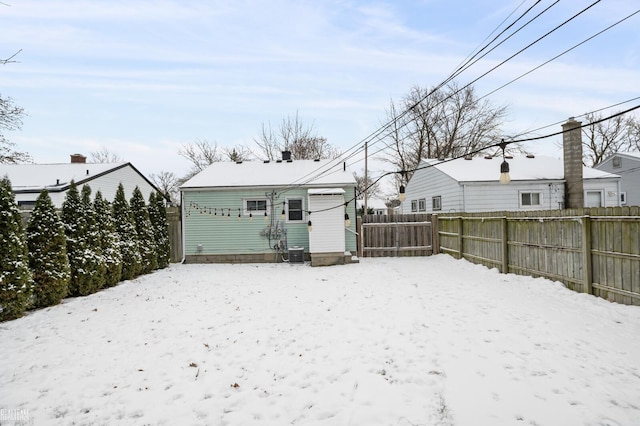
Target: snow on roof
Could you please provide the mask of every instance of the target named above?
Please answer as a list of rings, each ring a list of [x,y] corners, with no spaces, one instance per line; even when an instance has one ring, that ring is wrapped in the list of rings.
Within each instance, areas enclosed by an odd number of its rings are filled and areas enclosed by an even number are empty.
[[[80,183],[104,173],[122,167],[128,163],[61,163],[59,164],[0,164],[0,177],[8,176],[11,181],[12,188],[15,192],[24,191],[38,191],[46,188],[49,190],[65,188],[73,179],[76,183]]]
[[[309,189],[308,192],[309,195],[334,195],[343,194],[345,193],[344,189],[340,188],[319,188],[317,189]]]
[[[356,185],[356,180],[348,169],[344,170],[343,163],[335,160],[295,160],[293,161],[273,161],[269,162],[251,161],[238,163],[232,162],[218,162],[212,164],[182,185],[181,189],[194,188],[212,188],[297,185],[306,186],[315,186]]]
[[[618,152],[608,157],[603,161],[601,163],[609,160],[617,156],[625,157],[635,159],[640,159],[640,152]]]
[[[460,182],[489,181],[498,181],[500,173],[500,166],[503,160],[501,156],[488,158],[484,157],[474,157],[470,160],[462,158],[451,160],[426,159],[421,162],[418,168],[432,166]],[[537,156],[530,158],[523,155],[505,159],[509,163],[511,180],[564,180],[564,167],[563,160],[551,157]],[[583,179],[615,178],[620,176],[583,166]]]

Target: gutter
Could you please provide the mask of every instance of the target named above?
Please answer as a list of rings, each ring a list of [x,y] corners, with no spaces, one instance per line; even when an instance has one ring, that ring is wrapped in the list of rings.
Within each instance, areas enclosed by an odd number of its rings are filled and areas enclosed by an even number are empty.
[[[180,190],[181,213],[181,225],[182,223],[181,230],[182,258],[179,264],[184,264],[186,257],[186,245],[185,238],[186,218],[185,209],[184,196],[184,192]]]

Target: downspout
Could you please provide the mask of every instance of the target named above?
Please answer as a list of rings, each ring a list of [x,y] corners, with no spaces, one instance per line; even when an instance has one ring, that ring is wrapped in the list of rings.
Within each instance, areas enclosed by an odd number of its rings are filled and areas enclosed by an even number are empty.
[[[184,264],[186,259],[186,243],[185,239],[186,217],[185,210],[184,195],[184,191],[180,191],[181,211],[181,232],[182,258],[180,262],[182,264]]]
[[[622,204],[621,203],[621,186],[620,179],[618,179],[616,183],[617,183],[617,202],[616,204],[619,208]]]

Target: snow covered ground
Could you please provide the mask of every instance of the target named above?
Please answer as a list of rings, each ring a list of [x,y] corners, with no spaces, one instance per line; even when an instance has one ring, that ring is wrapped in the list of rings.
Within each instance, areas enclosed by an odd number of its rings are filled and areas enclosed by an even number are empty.
[[[15,424],[11,416],[21,413],[26,424],[239,425],[564,425],[640,425],[640,308],[620,305],[566,290],[559,282],[503,274],[443,255],[424,258],[363,258],[359,264],[318,268],[303,265],[176,265],[87,297],[65,300],[61,305],[30,313],[26,317],[0,325],[0,424]]]

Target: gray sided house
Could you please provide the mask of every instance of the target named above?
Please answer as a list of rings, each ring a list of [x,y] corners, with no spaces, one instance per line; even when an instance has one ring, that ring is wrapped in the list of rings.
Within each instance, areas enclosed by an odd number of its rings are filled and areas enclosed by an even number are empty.
[[[86,157],[75,153],[71,158],[71,163],[45,164],[0,164],[0,177],[9,176],[17,203],[21,209],[29,209],[33,207],[38,196],[43,189],[47,189],[55,207],[61,208],[72,180],[76,183],[79,191],[85,183],[91,187],[93,196],[100,189],[104,199],[113,202],[119,184],[122,183],[127,198],[131,197],[134,188],[138,186],[147,201],[152,191],[159,190],[130,163],[126,162],[118,163],[86,163]]]
[[[281,161],[218,162],[211,165],[181,186],[183,229],[183,245],[184,261],[203,263],[254,263],[310,260],[312,266],[350,263],[357,250],[355,223],[356,207],[354,202],[356,182],[352,174],[343,163],[332,160],[285,160]]]
[[[609,157],[593,168],[603,171],[617,174],[621,176],[621,185],[620,202],[622,205],[635,206],[640,206],[640,153],[636,152],[630,152],[626,153],[617,153]]]
[[[434,213],[545,210],[565,208],[565,184],[563,160],[548,157],[520,156],[506,159],[510,166],[510,184],[501,184],[499,180],[502,157],[472,157],[446,161],[431,159],[422,160],[419,166],[412,176],[406,188],[406,198],[401,207],[403,213]],[[584,207],[610,207],[619,205],[620,176],[591,168],[583,167],[582,172],[583,179]]]

